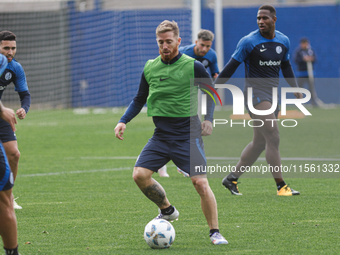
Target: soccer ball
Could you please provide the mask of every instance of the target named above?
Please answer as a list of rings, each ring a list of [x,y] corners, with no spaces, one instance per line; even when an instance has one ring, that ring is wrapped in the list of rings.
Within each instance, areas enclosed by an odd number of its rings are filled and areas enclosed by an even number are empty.
[[[155,249],[159,249],[168,248],[171,246],[175,239],[175,230],[171,223],[166,220],[160,219],[154,219],[147,224],[144,231],[144,238],[146,242],[151,248]]]

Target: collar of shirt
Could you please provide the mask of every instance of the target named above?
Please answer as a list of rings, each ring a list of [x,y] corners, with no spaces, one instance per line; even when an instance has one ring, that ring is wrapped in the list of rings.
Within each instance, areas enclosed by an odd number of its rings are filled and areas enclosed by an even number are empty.
[[[178,52],[180,53],[169,62],[162,61],[164,60],[162,58],[161,61],[165,64],[172,64],[176,62],[182,55],[182,53]]]

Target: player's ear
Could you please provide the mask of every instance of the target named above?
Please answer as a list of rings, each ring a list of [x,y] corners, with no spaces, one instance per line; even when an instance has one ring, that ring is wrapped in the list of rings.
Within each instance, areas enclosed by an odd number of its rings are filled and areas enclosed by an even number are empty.
[[[181,37],[178,37],[178,45],[180,45],[181,41]]]

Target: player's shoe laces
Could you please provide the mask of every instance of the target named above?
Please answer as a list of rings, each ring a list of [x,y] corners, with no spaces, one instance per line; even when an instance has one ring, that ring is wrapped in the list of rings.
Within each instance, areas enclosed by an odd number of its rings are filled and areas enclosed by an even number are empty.
[[[13,204],[13,208],[16,209],[22,209],[22,207],[16,203],[18,202],[14,201],[19,198],[18,197],[14,199]]]
[[[215,232],[210,238],[213,244],[216,245],[224,244],[228,244],[228,242],[219,232]]]
[[[178,173],[183,174],[184,177],[189,177],[189,174],[185,172],[179,168],[177,166],[177,169]]]
[[[237,184],[239,183],[236,181],[231,181],[227,179],[227,175],[222,181],[222,185],[226,187],[225,188],[229,189],[232,195],[241,195],[243,194],[239,192]]]
[[[158,170],[158,174],[159,172],[160,177],[169,177],[169,174],[167,172],[167,167],[165,164],[163,167]]]
[[[166,215],[162,214],[160,208],[159,211],[159,215],[154,219],[162,219],[172,222],[175,220],[178,220],[179,214],[178,210],[174,207],[174,212],[172,214],[168,215]]]
[[[285,196],[300,195],[300,192],[296,191],[292,189],[287,185],[283,186],[280,190],[277,191],[277,195],[280,196]]]

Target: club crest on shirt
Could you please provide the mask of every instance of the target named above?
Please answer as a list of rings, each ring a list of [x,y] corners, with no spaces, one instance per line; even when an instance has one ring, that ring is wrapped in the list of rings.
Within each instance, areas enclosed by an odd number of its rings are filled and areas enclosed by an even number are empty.
[[[9,80],[13,77],[12,76],[11,72],[7,72],[5,75],[5,79],[8,80]]]
[[[183,76],[183,71],[181,70],[177,70],[175,73],[176,76],[180,78],[184,77]]]
[[[276,49],[277,54],[280,54],[282,51],[282,47],[281,46],[277,46]]]
[[[209,65],[209,61],[205,59],[201,62],[206,69]]]

